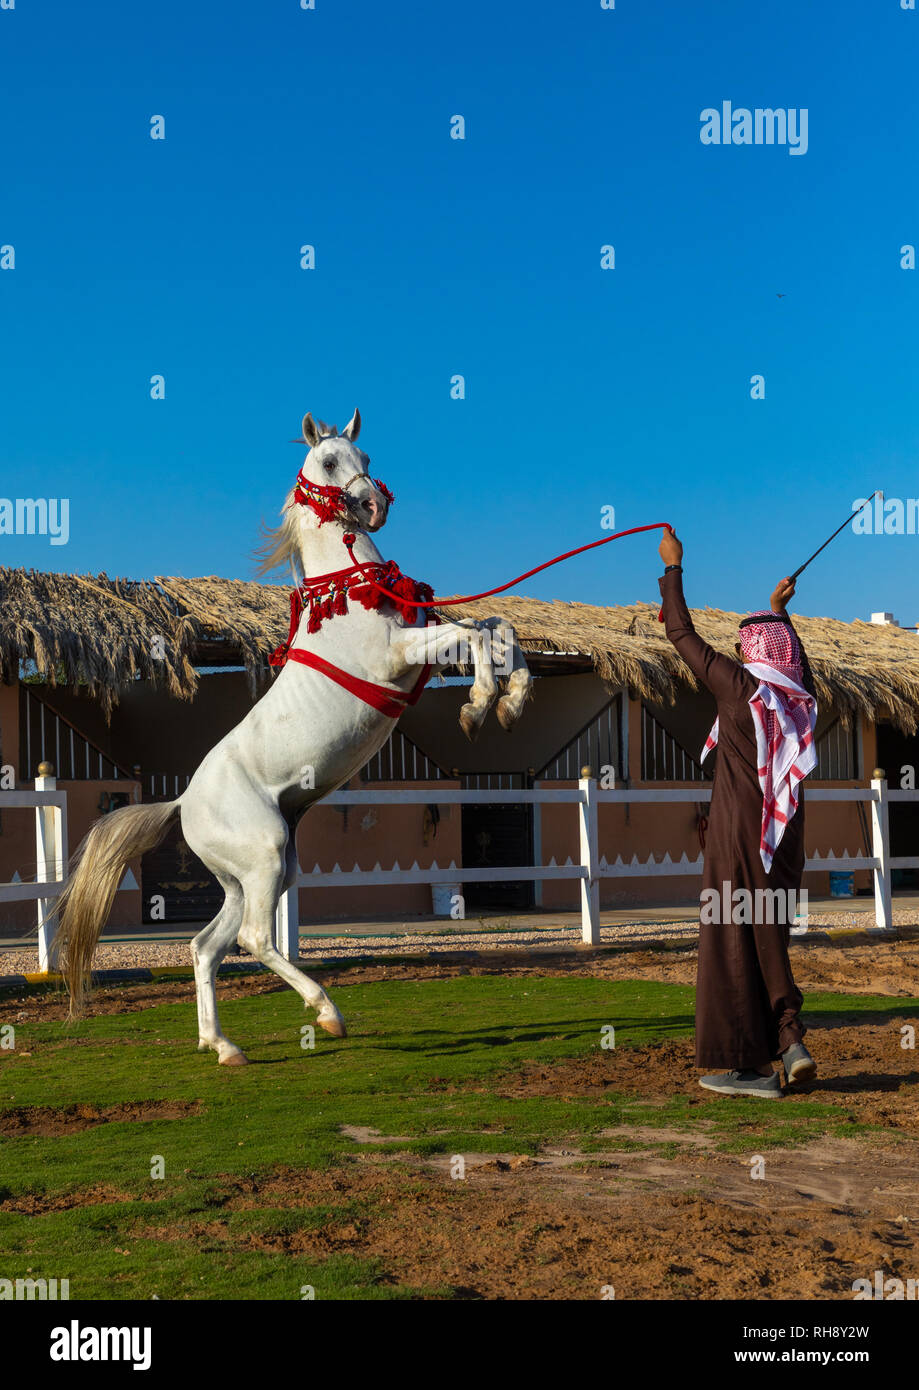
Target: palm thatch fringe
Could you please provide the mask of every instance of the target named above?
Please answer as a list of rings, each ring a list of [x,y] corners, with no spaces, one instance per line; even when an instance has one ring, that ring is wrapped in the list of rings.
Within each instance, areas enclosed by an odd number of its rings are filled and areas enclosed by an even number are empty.
[[[120,688],[138,678],[162,684],[174,697],[189,698],[195,693],[198,678],[187,654],[189,633],[170,602],[154,583],[58,574],[0,567],[0,679],[7,683],[17,678],[21,662],[33,662],[45,680],[52,684],[85,685],[109,715]]]
[[[0,568],[0,680],[15,680],[21,660],[32,660],[47,679],[88,684],[108,713],[124,684],[138,678],[160,683],[173,695],[190,699],[198,682],[193,662],[200,657],[197,644],[220,640],[237,651],[252,680],[265,670],[267,656],[286,635],[289,618],[288,587],[214,577],[161,577],[154,583]],[[696,681],[665,636],[656,604],[644,603],[612,607],[504,596],[443,609],[443,618],[504,616],[516,627],[524,653],[565,653],[587,658],[601,679],[614,689],[626,685],[644,699],[673,703],[682,687],[696,687]],[[847,727],[862,715],[874,721],[887,717],[907,734],[919,728],[919,636],[895,627],[795,615],[794,620],[808,651],[821,703],[833,706]],[[707,608],[692,612],[698,632],[717,650],[733,656],[740,614]]]

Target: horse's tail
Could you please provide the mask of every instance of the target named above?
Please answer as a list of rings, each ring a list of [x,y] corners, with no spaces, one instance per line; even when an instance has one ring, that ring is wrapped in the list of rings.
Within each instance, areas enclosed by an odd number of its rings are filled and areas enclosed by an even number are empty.
[[[71,1017],[78,1016],[82,1009],[88,985],[93,954],[127,864],[159,844],[180,809],[176,802],[126,806],[98,820],[89,831],[74,857],[76,865],[59,900],[56,914],[60,918],[57,939],[61,948],[61,968],[69,992]]]

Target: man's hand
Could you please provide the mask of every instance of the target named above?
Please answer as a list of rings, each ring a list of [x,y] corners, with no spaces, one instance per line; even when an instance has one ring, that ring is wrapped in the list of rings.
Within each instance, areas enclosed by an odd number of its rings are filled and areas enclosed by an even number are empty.
[[[795,592],[795,582],[788,576],[779,582],[771,596],[771,610],[778,614],[784,614],[788,603]]]
[[[681,564],[683,557],[683,547],[675,533],[669,530],[664,530],[659,548],[659,553],[665,565]]]

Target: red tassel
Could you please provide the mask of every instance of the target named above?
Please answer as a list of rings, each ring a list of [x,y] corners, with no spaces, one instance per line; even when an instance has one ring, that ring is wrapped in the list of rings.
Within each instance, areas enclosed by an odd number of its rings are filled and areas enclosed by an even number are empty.
[[[361,577],[360,570],[344,579],[319,581],[311,588],[308,580],[291,594],[291,624],[287,642],[278,647],[269,657],[269,664],[282,667],[286,662],[306,605],[309,609],[306,632],[317,633],[325,620],[348,614],[349,598],[358,602],[367,611],[378,611],[387,603],[391,603],[406,623],[413,624],[418,621],[418,601],[432,601],[433,592],[430,586],[403,575],[397,564],[390,562],[369,564],[363,567],[366,578]],[[390,591],[393,598],[382,592],[379,586]],[[434,614],[427,621],[435,623],[439,621]],[[319,505],[325,510],[328,505],[324,500]],[[305,497],[306,504],[312,505],[311,498]]]

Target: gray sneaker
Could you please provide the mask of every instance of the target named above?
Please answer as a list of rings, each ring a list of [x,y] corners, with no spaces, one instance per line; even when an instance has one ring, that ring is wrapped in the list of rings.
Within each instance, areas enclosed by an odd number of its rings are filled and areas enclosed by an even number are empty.
[[[790,1046],[782,1055],[782,1059],[787,1085],[813,1081],[817,1075],[817,1066],[813,1058],[803,1043],[797,1043]]]
[[[752,1070],[733,1070],[723,1074],[711,1075],[700,1078],[699,1084],[704,1088],[726,1095],[744,1095],[765,1098],[782,1098],[782,1089],[778,1072],[774,1072],[767,1077]]]

